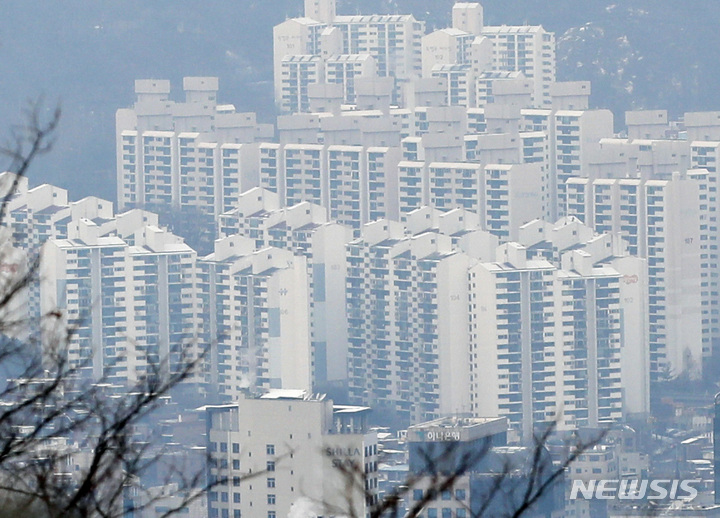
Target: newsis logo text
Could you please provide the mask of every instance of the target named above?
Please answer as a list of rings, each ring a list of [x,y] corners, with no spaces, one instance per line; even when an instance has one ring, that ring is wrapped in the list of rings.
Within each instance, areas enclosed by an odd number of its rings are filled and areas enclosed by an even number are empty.
[[[668,500],[678,500],[691,501],[697,497],[699,491],[693,486],[699,484],[701,480],[682,480],[660,479],[647,480],[631,479],[621,480],[592,480],[588,481],[574,480],[572,485],[570,499],[574,500],[581,498],[588,500],[592,499],[603,500]]]

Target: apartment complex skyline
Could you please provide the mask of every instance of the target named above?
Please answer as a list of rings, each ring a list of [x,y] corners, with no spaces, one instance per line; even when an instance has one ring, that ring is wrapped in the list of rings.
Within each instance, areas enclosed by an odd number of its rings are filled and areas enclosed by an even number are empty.
[[[92,372],[136,379],[165,353],[207,347],[211,351],[200,380],[208,393],[231,399],[246,391],[346,386],[355,403],[390,407],[412,423],[456,412],[507,416],[514,432],[524,435],[561,412],[561,427],[593,426],[648,413],[650,383],[673,373],[697,378],[718,344],[715,168],[713,162],[720,127],[714,117],[688,113],[684,128],[668,121],[666,111],[628,112],[627,135],[615,135],[612,112],[589,108],[590,84],[554,82],[554,38],[537,27],[488,27],[478,3],[458,3],[453,10],[453,26],[425,36],[422,24],[402,15],[336,15],[333,1],[306,3],[306,18],[289,20],[276,28],[276,64],[283,68],[290,58],[315,64],[333,75],[307,85],[307,109],[279,116],[275,129],[218,101],[218,78],[193,77],[183,80],[184,102],[172,101],[167,80],[137,80],[135,106],[117,112],[118,216],[103,200],[87,199],[74,204],[57,188],[21,186],[9,209],[9,223],[16,236],[37,232],[32,249],[48,238],[54,261],[48,270],[46,309],[59,300],[69,315],[96,298],[104,303],[74,346],[79,359],[103,351]],[[218,239],[211,250],[195,251],[161,228],[152,210],[208,215],[215,225],[204,232]],[[448,79],[436,73],[451,66],[484,88],[485,102],[452,103]],[[284,30],[297,30],[295,43],[283,38]]]
[[[55,361],[70,383],[59,399],[11,423],[11,442],[38,435],[42,451],[27,464],[58,449],[61,483],[70,488],[104,440],[105,427],[135,403],[157,389],[157,413],[145,414],[119,441],[140,451],[135,461],[179,459],[181,467],[151,464],[122,488],[122,512],[160,517],[178,503],[180,512],[208,518],[366,516],[380,502],[398,504],[398,517],[414,505],[420,518],[455,518],[512,511],[548,473],[558,477],[527,510],[529,516],[561,516],[567,516],[633,514],[638,505],[570,497],[572,484],[617,480],[700,480],[698,498],[709,502],[713,466],[709,462],[711,419],[706,404],[720,366],[720,255],[718,251],[720,112],[690,113],[672,121],[665,110],[627,111],[621,130],[612,111],[592,105],[590,82],[556,80],[555,35],[538,25],[488,26],[480,2],[456,2],[447,27],[428,32],[424,22],[406,14],[337,14],[336,0],[304,0],[304,17],[284,20],[273,31],[277,120],[267,125],[221,101],[218,77],[185,77],[180,101],[163,79],[137,79],[133,105],[116,113],[117,203],[91,196],[74,202],[65,189],[46,184],[31,187],[26,177],[0,171],[0,195],[5,199],[0,220],[0,281],[6,289],[21,278],[10,305],[0,308],[4,340],[29,359],[28,387],[53,381]],[[99,395],[99,444],[52,420],[90,422],[94,411],[57,412],[45,426],[44,415],[85,390]],[[192,483],[179,487],[185,468],[203,470]],[[662,512],[683,514],[685,503],[674,502]],[[7,372],[9,392],[26,386]],[[191,507],[178,494],[203,495]],[[436,487],[449,474],[453,487]],[[581,455],[566,466],[576,444]],[[113,476],[129,464],[113,463]]]

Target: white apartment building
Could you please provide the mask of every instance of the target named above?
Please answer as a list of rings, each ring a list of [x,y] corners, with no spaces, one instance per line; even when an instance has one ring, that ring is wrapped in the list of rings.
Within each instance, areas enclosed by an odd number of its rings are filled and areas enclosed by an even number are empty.
[[[546,188],[544,184],[544,175],[538,164],[529,163],[525,164],[490,164],[485,167],[484,176],[484,228],[499,237],[501,242],[516,240],[518,228],[523,224],[536,218],[540,218],[547,212],[543,195]]]
[[[566,215],[565,210],[567,202],[565,183],[572,177],[587,177],[589,157],[599,146],[600,139],[613,135],[613,114],[607,110],[580,111],[576,110],[559,110],[554,113],[552,120],[554,131],[552,149],[555,159],[554,164],[555,170],[551,172],[551,193],[554,197],[557,212],[553,214],[553,219],[558,219]]]
[[[284,206],[292,206],[304,201],[327,207],[329,202],[327,171],[327,164],[325,159],[324,146],[316,144],[287,144],[283,149],[281,176],[284,187],[284,195],[281,199]],[[263,187],[267,188],[268,182],[263,182]],[[261,171],[262,176],[265,171]]]
[[[43,321],[43,343],[46,348],[57,347],[65,342],[67,325],[75,329],[67,345],[71,366],[92,377],[119,383],[129,383],[164,372],[175,372],[199,355],[201,347],[195,338],[196,325],[195,284],[196,253],[179,238],[154,226],[141,227],[136,232],[132,246],[118,236],[103,236],[97,224],[83,218],[67,239],[51,239],[46,244],[41,263],[41,314],[57,311],[62,315],[58,322]],[[203,383],[204,370],[200,369],[190,381]]]
[[[367,204],[368,222],[382,219],[399,220],[400,216],[399,205],[398,165],[401,159],[401,153],[398,147],[377,146],[367,148],[366,153],[367,181]]]
[[[345,54],[330,56],[325,63],[325,82],[329,84],[338,84],[343,86],[343,102],[346,104],[356,104],[357,99],[356,82],[358,78],[372,78],[377,77],[377,66],[375,60],[371,55],[365,54]]]
[[[257,250],[255,241],[248,237],[236,235],[216,240],[214,253],[198,260],[198,293],[200,309],[201,340],[211,346],[212,376],[218,375],[216,381],[221,396],[234,398],[246,390],[261,392],[274,388],[297,388],[310,390],[312,381],[309,283],[306,257],[273,246]]]
[[[368,221],[367,204],[367,189],[368,185],[366,157],[362,146],[329,146],[327,150],[329,189],[328,193],[329,213],[329,218],[349,227],[357,229],[364,223]]]
[[[370,507],[377,503],[377,469],[378,453],[377,434],[367,430],[367,414],[370,409],[365,407],[334,406],[332,401],[302,390],[274,390],[257,399],[240,398],[232,404],[206,407],[209,452],[211,457],[209,473],[211,483],[216,483],[208,493],[208,508],[210,518],[251,516],[261,518],[278,518],[288,516],[365,516]]]
[[[551,88],[555,81],[555,43],[553,34],[546,32],[541,26],[505,26],[493,27],[484,25],[482,6],[478,3],[459,2],[454,5],[452,27],[438,30],[422,37],[422,77],[438,77],[446,80],[448,91],[446,103],[468,107],[480,107],[494,101],[496,82],[509,80],[522,82],[522,89],[512,92],[513,102],[538,108],[553,106]]]
[[[709,112],[695,112],[685,113],[683,122],[687,135],[688,142],[697,141],[720,141],[720,112],[716,111]]]
[[[399,214],[404,215],[424,205],[427,205],[429,201],[429,180],[427,174],[427,169],[424,162],[402,160],[398,165]]]
[[[281,98],[279,106],[282,111],[292,113],[304,113],[310,111],[309,85],[322,83],[325,77],[325,63],[319,55],[287,55],[282,58],[280,69]],[[339,78],[343,78],[344,74],[340,70]]]
[[[526,108],[521,110],[522,123],[521,130],[531,132],[540,131],[548,134],[549,138],[553,140],[552,135],[553,137],[554,126],[552,118],[554,112],[550,109]]]
[[[555,321],[559,315],[552,301],[554,279],[556,268],[549,262],[542,260],[526,260],[524,248],[511,243],[501,246],[502,255],[497,262],[480,263],[469,269],[470,307],[470,365],[470,389],[473,415],[494,415],[507,417],[511,428],[526,437],[531,435],[534,424],[552,421],[558,412],[557,388],[559,375],[556,371],[556,363],[560,354],[556,346]]]
[[[423,144],[426,148],[431,147],[432,141],[428,139],[441,139],[444,137],[461,140],[465,133],[467,126],[467,112],[466,108],[459,106],[418,106],[413,111],[415,120],[414,137],[423,137]],[[447,91],[443,89],[443,97]],[[447,161],[450,157],[445,158]]]
[[[305,14],[308,18],[320,21],[327,24],[332,24],[336,17],[336,0],[305,0],[304,4]]]
[[[469,65],[463,65],[452,64],[448,65],[434,65],[431,76],[435,78],[440,78],[447,87],[444,104],[451,106],[456,106],[471,107],[475,106],[475,83],[473,75]]]
[[[27,252],[14,245],[10,229],[0,226],[0,291],[5,299],[0,311],[0,321],[3,325],[1,342],[5,344],[8,339],[20,340],[29,343],[32,334],[36,332],[36,322],[29,319],[31,299],[33,295],[38,296],[36,286],[24,284],[30,271],[30,263]],[[12,293],[11,297],[6,296]]]
[[[468,125],[466,129],[466,134],[481,134],[486,132],[486,126],[484,112],[484,108],[480,107],[473,108],[468,108],[466,113],[467,115],[467,121]]]
[[[313,364],[313,387],[320,387],[330,384],[345,384],[347,380],[347,322],[344,309],[346,276],[345,245],[352,240],[352,233],[349,228],[328,221],[325,208],[305,202],[288,208],[279,208],[270,201],[260,205],[260,189],[252,189],[243,196],[237,209],[220,216],[220,234],[224,237],[239,234],[252,239],[256,250],[270,246],[288,250],[307,259],[310,306],[311,341]],[[273,194],[266,191],[264,199],[272,198]]]
[[[475,89],[473,93],[475,106],[481,108],[488,104],[497,103],[503,103],[509,100],[508,104],[517,104],[523,107],[528,107],[532,105],[533,81],[526,79],[520,71],[484,71],[477,76],[475,80]],[[514,96],[509,98],[509,91],[514,91]]]
[[[429,206],[424,206],[407,214],[404,220],[409,235],[417,235],[427,232],[434,232],[444,235],[449,236],[454,247],[473,258],[482,261],[489,261],[495,258],[495,251],[499,244],[499,239],[494,235],[481,229],[480,217],[477,213],[464,209],[459,208],[446,211]]]
[[[132,243],[132,233],[142,225],[157,225],[157,216],[140,210],[135,210],[115,216],[112,202],[91,196],[74,202],[69,202],[67,191],[52,185],[44,184],[28,189],[26,178],[21,178],[16,195],[6,204],[3,225],[8,228],[8,236],[13,247],[23,252],[31,262],[39,257],[43,245],[50,239],[66,239],[77,227],[81,219],[89,220],[99,227],[101,236],[116,235]],[[28,315],[33,322],[41,318],[39,279],[35,279],[28,285]],[[5,172],[3,178],[10,182],[15,182],[15,175]]]
[[[233,105],[218,105],[217,100],[218,80],[211,77],[185,77],[184,82],[185,102],[175,102],[169,99],[170,83],[164,80],[139,80],[135,82],[136,102],[132,108],[118,110],[116,116],[116,139],[118,206],[121,211],[136,207],[189,210],[216,216],[230,205],[237,194],[257,185],[258,180],[257,163],[257,145],[253,142],[272,136],[272,127],[257,124],[254,114],[237,113]]]
[[[445,28],[433,32],[422,37],[422,73],[423,77],[431,77],[437,66],[450,65],[471,65],[471,46],[476,37],[474,34],[455,28]]]
[[[518,164],[523,162],[520,152],[520,147],[521,141],[518,133],[511,133],[503,132],[501,133],[486,133],[466,135],[464,138],[465,154],[465,161],[474,163],[485,164]]]
[[[343,54],[369,54],[375,59],[379,77],[393,77],[396,82],[392,100],[396,104],[402,100],[403,86],[415,78],[420,77],[422,64],[421,51],[421,39],[424,32],[424,22],[418,21],[411,15],[354,15],[350,16],[336,16],[334,24],[343,34]]]
[[[381,146],[301,144],[261,144],[260,149],[260,185],[269,191],[278,193],[281,206],[291,207],[302,202],[309,202],[326,208],[328,218],[358,231],[364,223],[384,218],[399,219],[398,190],[399,186],[397,167],[400,160],[400,150],[396,147]]]
[[[593,255],[581,249],[564,254],[562,269],[558,273],[555,298],[558,308],[557,337],[562,345],[563,372],[562,387],[563,400],[561,410],[565,426],[572,428],[584,426],[601,426],[620,421],[626,415],[627,409],[623,404],[623,390],[629,388],[622,385],[621,344],[623,336],[621,289],[622,274],[612,267],[605,265],[596,265]]]
[[[665,139],[669,128],[667,110],[638,110],[634,111],[627,111],[625,114],[625,121],[629,139]]]
[[[521,72],[525,78],[533,81],[534,85],[532,100],[535,107],[550,107],[552,103],[550,89],[555,80],[556,71],[555,42],[554,34],[546,31],[540,26],[484,26],[481,35],[492,42],[492,71]]]
[[[701,286],[703,275],[701,252],[701,222],[707,206],[700,198],[702,183],[690,175],[676,173],[671,180],[604,180],[570,179],[567,184],[568,208],[578,209],[576,216],[598,231],[617,233],[627,240],[629,253],[647,259],[650,326],[650,371],[653,382],[669,372],[676,374],[686,372],[692,376],[698,376],[701,371],[704,344],[708,347],[710,326],[702,322],[703,308],[709,309],[708,301],[703,305],[703,292],[710,292]]]
[[[541,192],[540,196],[544,209],[543,219],[551,222],[554,209],[554,201],[552,198],[552,188],[551,175],[552,165],[550,149],[550,140],[547,133],[540,131],[531,131],[529,132],[523,132],[519,134],[522,152],[522,162],[528,164],[535,164],[539,169],[541,177]]]
[[[36,253],[44,242],[53,237],[66,237],[69,212],[69,204],[66,190],[46,184],[30,189],[21,189],[13,199],[9,200],[5,208],[4,225],[10,227],[15,245],[29,252]],[[9,176],[13,173],[3,173]],[[112,203],[109,207],[112,211]]]
[[[403,225],[385,220],[366,224],[361,238],[348,244],[347,303],[349,343],[349,382],[350,396],[354,401],[395,412],[402,421],[416,421],[451,413],[470,411],[467,354],[468,349],[467,273],[470,257],[454,249],[450,237],[432,231],[408,237]]]
[[[703,327],[709,327],[709,344],[705,345],[704,353],[707,357],[720,347],[720,256],[718,250],[718,231],[719,227],[718,218],[720,214],[720,199],[717,194],[720,183],[718,167],[718,159],[720,155],[720,142],[691,141],[691,166],[693,170],[689,171],[688,175],[699,179],[701,188],[701,209],[703,202],[707,205],[705,220],[701,222],[701,252],[703,275],[703,286],[707,285],[704,304],[707,300],[707,307],[703,307]]]
[[[601,138],[600,143],[599,156],[594,160],[598,165],[591,168],[591,176],[594,172],[598,177],[619,177],[628,176],[646,179],[666,180],[670,178],[673,172],[685,172],[690,166],[690,150],[687,142],[682,140],[625,139],[611,138]],[[595,167],[602,167],[605,162],[619,162],[621,164],[625,163],[626,167],[612,167],[603,175],[595,173]]]
[[[622,326],[620,318],[620,288],[621,274],[611,267],[595,265],[591,255],[583,251],[571,252],[561,269],[544,259],[528,259],[526,248],[516,243],[508,243],[499,247],[497,261],[478,264],[470,268],[471,348],[471,395],[474,414],[479,415],[498,415],[507,417],[513,430],[522,437],[532,437],[534,427],[558,420],[559,429],[571,429],[616,421],[624,416],[620,358]]]
[[[483,166],[477,163],[461,163],[403,161],[398,164],[400,214],[405,215],[422,206],[428,204],[442,210],[462,208],[475,212],[481,216],[480,228],[486,229],[504,241],[515,240],[518,227],[531,220],[543,217],[547,212],[547,176],[540,163],[512,164],[490,164]]]
[[[374,61],[377,77],[389,77],[394,78],[393,103],[398,104],[402,99],[405,85],[422,74],[421,39],[424,33],[424,22],[419,22],[411,15],[336,15],[334,1],[320,0],[316,3],[306,2],[305,17],[288,20],[276,26],[273,33],[274,47],[275,92],[276,104],[286,112],[296,108],[285,101],[287,94],[284,87],[283,62],[295,56],[306,56],[320,59],[320,66],[324,66],[325,59],[333,53],[351,57],[340,59],[346,62],[369,62],[362,56],[369,56]],[[316,78],[307,76],[305,81],[297,83],[301,92],[311,84],[324,82],[331,78],[337,83],[341,76],[333,69],[326,80],[321,74]],[[346,92],[351,91],[348,79],[354,79],[355,73],[347,77],[348,66],[344,65],[343,79]],[[337,58],[330,59],[337,64]],[[321,19],[313,19],[314,15]]]
[[[481,164],[465,163],[444,163],[434,162],[428,164],[429,198],[429,204],[441,210],[448,210],[456,208],[463,208],[478,214],[482,214],[484,198],[483,194],[484,172]]]
[[[320,46],[320,34],[327,27],[326,23],[306,17],[287,19],[273,28],[273,53],[275,98],[277,107],[283,107],[285,101],[283,73],[283,63],[286,59],[296,56],[317,56],[321,55]],[[323,75],[318,73],[316,79],[319,83]],[[297,84],[302,88],[307,89],[307,84]]]
[[[620,337],[620,349],[621,385],[623,389],[623,415],[636,415],[644,418],[650,411],[649,387],[650,383],[649,366],[650,351],[649,332],[648,280],[647,261],[629,254],[627,243],[617,234],[598,234],[575,217],[571,216],[552,224],[539,220],[533,221],[521,226],[519,243],[527,248],[527,259],[544,259],[566,271],[576,269],[585,275],[593,272],[592,268],[608,266],[623,275],[619,286],[620,291],[622,330]],[[578,277],[573,274],[567,274],[567,278]],[[575,283],[582,287],[585,280]],[[573,255],[581,249],[582,253]],[[578,304],[574,302],[568,306]]]
[[[472,34],[478,36],[481,34],[484,26],[484,14],[482,4],[475,2],[457,2],[453,5],[452,14],[452,27]]]

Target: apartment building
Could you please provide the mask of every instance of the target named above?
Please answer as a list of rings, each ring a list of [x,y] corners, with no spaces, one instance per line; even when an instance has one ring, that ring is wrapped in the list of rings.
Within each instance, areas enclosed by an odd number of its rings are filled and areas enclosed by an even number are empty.
[[[470,33],[453,27],[438,30],[422,37],[422,73],[423,77],[431,77],[438,66],[449,65],[471,65],[471,46],[476,38],[475,34]]]
[[[400,148],[384,146],[300,144],[261,144],[260,149],[260,185],[269,191],[277,193],[282,206],[291,207],[302,202],[307,202],[325,207],[328,218],[356,230],[369,221],[385,218],[399,219],[397,165],[400,160]]]
[[[620,316],[620,293],[621,273],[609,266],[596,264],[591,254],[583,251],[569,252],[561,269],[544,259],[528,258],[527,249],[515,242],[499,247],[497,261],[477,264],[470,269],[471,333],[471,389],[474,414],[479,415],[498,415],[507,417],[512,430],[521,437],[531,437],[535,428],[556,421],[560,430],[620,421],[625,414],[621,384],[621,368],[620,359],[622,327]]]
[[[532,96],[533,105],[538,108],[551,106],[552,102],[550,89],[555,80],[556,71],[555,40],[554,34],[544,30],[542,26],[484,26],[481,35],[492,42],[492,71],[521,72],[525,78],[533,81],[534,85]]]
[[[309,287],[307,261],[303,255],[295,255],[290,251],[270,246],[258,249],[254,240],[248,237],[236,235],[216,240],[214,252],[198,261],[198,293],[200,309],[200,335],[202,342],[210,345],[212,372],[220,396],[235,398],[244,391],[261,392],[274,388],[295,388],[310,390],[312,383],[312,364]]]
[[[403,98],[405,85],[422,74],[421,41],[424,31],[424,23],[418,21],[411,15],[336,15],[334,1],[323,0],[314,5],[311,1],[305,7],[305,17],[288,20],[274,27],[275,102],[283,111],[290,112],[298,105],[302,105],[307,96],[307,88],[312,84],[325,82],[343,85],[346,94],[353,91],[353,84],[358,68],[372,67],[369,57],[373,60],[377,77],[390,77],[394,79],[392,98],[394,104],[398,104]],[[319,58],[320,66],[324,66],[325,59],[331,54],[337,56],[330,58],[327,78],[320,74],[316,77],[306,76],[304,81],[296,83],[301,93],[299,102],[292,105],[285,100],[283,61],[294,56],[305,56],[309,59]],[[375,74],[368,70],[363,70],[364,76],[369,77]],[[338,73],[339,68],[344,68],[344,73]],[[352,68],[352,74],[346,74]]]
[[[286,208],[279,208],[276,194],[255,188],[244,194],[237,208],[220,216],[220,233],[224,238],[238,234],[253,240],[253,246],[259,250],[270,246],[286,250],[305,257],[307,261],[312,355],[312,377],[314,388],[335,384],[347,384],[347,326],[345,312],[345,294],[346,274],[345,245],[352,240],[352,230],[335,222],[328,221],[326,210],[322,207],[305,202]]]
[[[176,372],[199,355],[203,347],[196,341],[197,314],[195,298],[196,253],[179,238],[154,226],[143,226],[136,230],[133,246],[117,236],[103,236],[99,226],[90,220],[81,220],[75,230],[65,239],[51,239],[46,244],[40,267],[41,305],[42,314],[59,311],[62,317],[56,322],[48,320],[43,321],[43,344],[46,349],[67,345],[70,365],[87,376],[120,384],[133,382],[168,372]],[[204,369],[200,368],[190,379],[204,386]],[[71,336],[66,336],[67,325],[76,330]]]
[[[3,224],[7,229],[8,244],[23,254],[28,265],[42,255],[43,246],[49,239],[67,239],[70,234],[76,233],[81,220],[91,220],[98,228],[101,236],[118,236],[129,244],[133,244],[135,230],[145,225],[157,225],[158,221],[157,215],[138,209],[115,215],[112,202],[91,196],[74,202],[69,201],[67,190],[48,184],[43,184],[33,188],[28,188],[27,178],[18,178],[18,183],[15,196],[6,203]],[[39,278],[34,278],[27,288],[27,316],[35,329],[41,316],[41,296]],[[10,184],[15,182],[16,176],[11,173],[4,173],[0,178]]]
[[[710,317],[709,286],[702,287],[703,270],[701,252],[701,222],[707,209],[707,203],[700,199],[702,183],[692,175],[676,173],[670,180],[601,180],[572,179],[567,182],[568,209],[577,210],[576,215],[597,231],[619,233],[629,244],[628,252],[648,260],[649,311],[650,319],[650,371],[653,382],[670,373],[686,372],[691,376],[698,376],[702,367],[703,347],[710,348],[710,327],[701,321]]]
[[[300,17],[286,20],[273,28],[273,55],[275,100],[278,107],[290,108],[285,103],[286,95],[283,91],[284,81],[283,63],[286,59],[296,56],[307,56],[308,61],[312,56],[320,56],[320,35],[326,28],[328,23],[307,17]],[[299,88],[298,93],[303,88],[307,89],[308,83],[296,83]],[[318,74],[313,78],[306,76],[307,79],[314,79],[319,82],[322,76]],[[299,105],[303,101],[297,101]],[[317,15],[320,13],[312,13]]]
[[[209,473],[211,483],[215,483],[208,493],[209,516],[213,518],[251,516],[265,518],[312,514],[320,516],[366,516],[367,512],[377,501],[377,474],[378,452],[377,433],[368,431],[367,418],[370,408],[333,405],[333,401],[303,390],[273,390],[258,398],[240,398],[231,404],[206,407],[208,450],[211,457]]]
[[[395,412],[403,422],[412,422],[451,413],[471,411],[468,396],[467,271],[470,257],[454,250],[450,236],[429,232],[407,236],[403,224],[382,220],[365,225],[361,238],[350,243],[347,248],[347,309],[349,344],[349,387],[351,400]]]
[[[272,126],[258,125],[254,114],[236,112],[234,106],[217,104],[218,79],[210,77],[186,77],[183,82],[185,102],[170,101],[170,82],[163,80],[138,80],[135,84],[136,102],[132,108],[118,110],[116,116],[116,139],[118,206],[121,211],[136,207],[140,207],[198,211],[205,214],[216,215],[233,203],[233,196],[258,184],[258,154],[256,141],[271,138],[273,131]]]
[[[282,58],[280,69],[281,96],[279,105],[281,110],[292,113],[306,113],[310,111],[310,105],[309,86],[315,84],[322,83],[325,77],[325,63],[319,55],[303,55],[287,55]],[[339,77],[343,78],[344,74],[341,69]]]
[[[504,418],[451,416],[411,426],[408,430],[410,480],[412,484],[408,491],[407,506],[411,508],[425,503],[420,516],[466,518],[486,513],[493,516],[511,515],[519,509],[528,487],[553,473],[551,457],[544,451],[531,460],[534,451],[532,447],[507,446],[508,424]],[[554,483],[548,479],[545,494],[524,512],[530,517],[551,516],[561,512],[563,483],[562,477]],[[438,477],[453,476],[455,481],[451,487],[439,492],[436,487]]]
[[[598,148],[600,139],[613,134],[613,114],[607,110],[582,111],[578,110],[559,110],[554,113],[552,120],[554,131],[554,139],[552,144],[555,170],[551,172],[551,193],[554,197],[557,213],[553,214],[556,220],[568,214],[564,212],[567,204],[566,187],[565,185],[570,178],[587,176],[589,156],[593,150]]]
[[[703,303],[708,305],[703,308],[703,328],[709,328],[709,344],[704,344],[704,356],[716,353],[720,344],[720,256],[718,250],[718,216],[720,212],[720,205],[718,195],[718,188],[720,184],[717,163],[720,150],[720,142],[695,141],[690,143],[690,149],[691,169],[687,174],[699,181],[701,203],[700,208],[706,205],[706,213],[701,215],[701,240],[702,278],[705,295]]]
[[[338,84],[343,86],[343,102],[346,104],[356,104],[357,100],[356,82],[360,78],[373,78],[377,77],[377,68],[375,60],[372,55],[366,54],[342,54],[329,57],[325,63],[325,82],[329,84]]]
[[[521,226],[518,242],[526,248],[528,259],[545,259],[564,271],[564,282],[569,288],[563,288],[561,296],[569,295],[577,287],[587,290],[597,267],[610,267],[622,275],[619,290],[621,304],[622,332],[620,336],[620,375],[623,392],[622,408],[625,416],[638,416],[643,419],[650,412],[650,380],[649,367],[650,349],[648,303],[648,276],[647,261],[628,252],[628,245],[619,234],[598,234],[578,219],[571,216],[552,224],[539,220],[533,221]],[[567,303],[568,311],[577,310],[577,306],[583,307],[577,300],[564,300],[563,305]],[[587,341],[589,334],[580,330],[581,339]],[[576,296],[588,298],[592,295],[576,292]],[[603,332],[599,335],[605,340],[607,333]],[[617,370],[617,363],[613,361],[612,368]],[[567,330],[563,332],[563,340],[567,340],[566,335]],[[613,337],[616,346],[618,335]]]
[[[443,211],[461,207],[481,215],[481,227],[500,237],[501,241],[516,239],[516,230],[521,224],[543,216],[547,210],[544,184],[546,177],[540,165],[535,163],[521,164],[489,164],[485,166],[475,163],[415,162],[403,161],[398,164],[400,214],[407,214],[427,203]]]

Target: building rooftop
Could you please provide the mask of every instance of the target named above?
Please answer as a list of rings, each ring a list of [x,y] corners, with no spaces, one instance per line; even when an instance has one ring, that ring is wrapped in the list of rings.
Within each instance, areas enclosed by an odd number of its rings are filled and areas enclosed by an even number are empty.
[[[287,400],[289,399],[309,401],[321,401],[325,399],[325,394],[318,394],[310,393],[303,389],[273,389],[259,397],[259,399]]]
[[[509,425],[506,417],[469,417],[449,416],[408,427],[408,442],[461,441],[470,441],[507,432]]]

